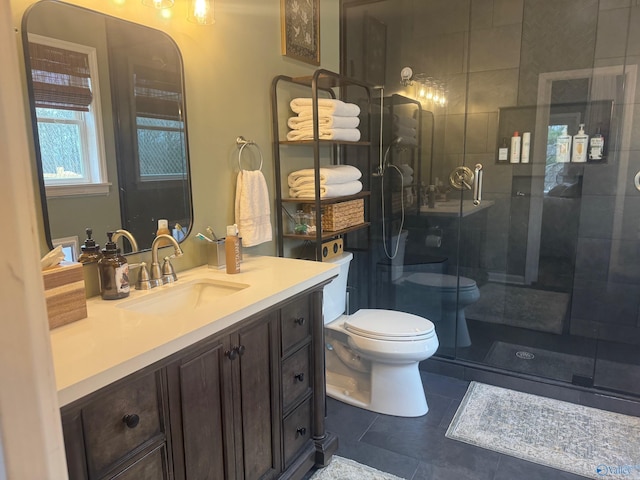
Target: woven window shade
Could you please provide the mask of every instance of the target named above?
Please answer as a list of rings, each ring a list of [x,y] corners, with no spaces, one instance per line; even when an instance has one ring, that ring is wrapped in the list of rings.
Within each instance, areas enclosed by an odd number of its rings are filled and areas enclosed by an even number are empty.
[[[181,120],[182,91],[180,75],[173,72],[163,71],[158,69],[141,66],[136,66],[134,76],[134,88],[136,107],[136,115],[143,117],[176,120]]]
[[[88,58],[86,54],[47,45],[29,42],[29,48],[35,103],[36,107],[81,111],[89,111],[89,106],[92,101],[92,96]]]

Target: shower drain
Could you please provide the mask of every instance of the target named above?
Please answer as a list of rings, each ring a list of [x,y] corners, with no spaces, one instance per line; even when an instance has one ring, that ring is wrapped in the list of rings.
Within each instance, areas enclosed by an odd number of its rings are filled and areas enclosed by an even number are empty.
[[[525,351],[519,351],[514,354],[518,357],[518,358],[526,360],[531,360],[535,358],[535,356],[533,353]]]

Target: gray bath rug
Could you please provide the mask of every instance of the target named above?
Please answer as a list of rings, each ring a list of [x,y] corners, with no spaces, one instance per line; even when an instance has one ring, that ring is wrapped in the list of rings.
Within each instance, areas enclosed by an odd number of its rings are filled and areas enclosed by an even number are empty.
[[[320,469],[312,476],[310,480],[402,480],[401,478],[375,469],[371,467],[361,464],[352,460],[337,456],[333,456],[331,462],[327,467]]]
[[[561,470],[595,479],[605,477],[640,480],[640,418],[619,414],[483,384],[472,382],[446,433],[449,438]]]
[[[466,318],[470,319],[503,324],[558,334],[562,332],[562,327],[569,303],[569,295],[565,293],[548,291],[497,283],[488,283],[480,287],[480,299],[465,309]]]
[[[571,383],[574,374],[586,377],[593,377],[594,360],[588,357],[566,354],[509,343],[495,341],[484,360],[486,364],[518,372],[565,381]]]

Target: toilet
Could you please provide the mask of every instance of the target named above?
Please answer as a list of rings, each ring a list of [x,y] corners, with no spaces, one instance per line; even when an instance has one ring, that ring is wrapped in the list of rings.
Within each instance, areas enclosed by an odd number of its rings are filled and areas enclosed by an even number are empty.
[[[411,313],[428,317],[435,323],[442,346],[451,348],[460,347],[469,347],[471,343],[464,310],[469,305],[476,302],[480,297],[480,293],[476,283],[473,279],[438,273],[421,272],[405,273],[402,278],[396,281],[400,293],[397,297],[398,303],[398,308]]]
[[[399,238],[397,254],[389,263],[389,278],[395,292],[392,308],[428,318],[436,325],[440,345],[446,348],[465,347],[472,346],[465,315],[465,308],[480,299],[480,293],[475,280],[465,277],[459,277],[443,273],[442,259],[446,262],[446,258],[438,259],[436,263],[406,263],[405,250],[408,233],[405,229],[398,236],[393,236],[391,245],[395,245]],[[382,299],[384,292],[379,292],[378,297]]]
[[[329,261],[340,266],[338,277],[324,287],[323,313],[325,330],[326,388],[330,397],[361,408],[384,414],[406,417],[417,417],[428,413],[428,407],[418,367],[419,362],[432,356],[438,348],[438,339],[433,323],[422,317],[408,313],[381,309],[362,309],[351,315],[345,315],[347,278],[353,253],[347,252]]]

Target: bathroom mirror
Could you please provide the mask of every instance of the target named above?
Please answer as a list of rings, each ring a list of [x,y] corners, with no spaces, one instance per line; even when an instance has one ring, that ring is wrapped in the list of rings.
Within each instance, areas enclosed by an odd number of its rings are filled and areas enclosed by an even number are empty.
[[[159,219],[167,219],[175,237],[181,241],[191,228],[192,214],[182,58],[175,42],[163,32],[83,8],[51,0],[44,0],[33,5],[24,15],[22,26],[26,70],[35,146],[35,157],[40,187],[45,233],[50,247],[64,239],[68,244],[83,243],[87,226],[92,228],[94,239],[102,246],[106,241],[106,232],[124,228],[133,234],[141,251],[151,248]],[[120,245],[125,253],[131,252],[130,244],[124,239]]]

